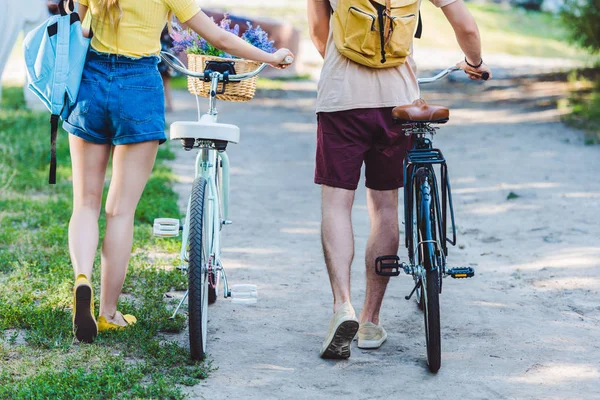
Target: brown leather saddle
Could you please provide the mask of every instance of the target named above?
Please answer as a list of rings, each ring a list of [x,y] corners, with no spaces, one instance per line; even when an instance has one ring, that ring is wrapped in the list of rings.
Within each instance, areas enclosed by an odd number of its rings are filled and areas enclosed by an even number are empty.
[[[392,116],[395,122],[399,124],[426,123],[425,124],[433,123],[440,124],[446,123],[449,119],[449,109],[443,106],[427,104],[425,100],[419,99],[411,104],[395,107],[392,112]]]

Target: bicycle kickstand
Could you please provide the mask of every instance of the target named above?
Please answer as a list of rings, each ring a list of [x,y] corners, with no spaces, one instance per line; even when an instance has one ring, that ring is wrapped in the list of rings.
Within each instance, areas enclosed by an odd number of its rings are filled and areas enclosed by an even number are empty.
[[[422,284],[422,282],[423,281],[419,280],[408,296],[405,296],[405,300],[410,300],[416,291],[416,290],[420,288]]]

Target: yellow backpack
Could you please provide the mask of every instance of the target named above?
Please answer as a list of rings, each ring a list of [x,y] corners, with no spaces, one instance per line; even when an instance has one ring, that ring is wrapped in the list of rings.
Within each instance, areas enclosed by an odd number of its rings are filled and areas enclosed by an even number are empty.
[[[421,34],[421,20],[419,10],[420,0],[339,0],[333,16],[333,36],[335,44],[339,52],[346,57],[360,64],[373,68],[388,68],[403,64],[410,53],[413,36],[419,38]]]

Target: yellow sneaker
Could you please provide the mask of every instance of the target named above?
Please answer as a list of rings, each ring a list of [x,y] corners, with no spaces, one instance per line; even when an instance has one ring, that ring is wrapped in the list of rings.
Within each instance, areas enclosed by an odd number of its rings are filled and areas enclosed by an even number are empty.
[[[126,328],[132,326],[137,322],[137,318],[135,316],[128,314],[122,315],[127,324],[126,326],[122,326],[114,323],[108,322],[104,316],[100,316],[98,320],[98,331],[101,332],[111,330],[125,329]]]
[[[387,337],[387,333],[384,328],[380,325],[376,325],[371,322],[366,322],[361,324],[358,332],[358,347],[362,349],[377,349],[386,341]]]
[[[320,355],[322,358],[337,359],[346,359],[350,357],[350,345],[356,333],[359,328],[359,324],[354,310],[350,303],[348,302],[343,304],[337,312],[333,316],[330,323],[328,334],[321,348]]]
[[[83,273],[77,276],[74,287],[73,312],[73,329],[76,337],[80,342],[92,343],[98,332],[98,327],[94,315],[94,299],[92,286],[87,278]]]

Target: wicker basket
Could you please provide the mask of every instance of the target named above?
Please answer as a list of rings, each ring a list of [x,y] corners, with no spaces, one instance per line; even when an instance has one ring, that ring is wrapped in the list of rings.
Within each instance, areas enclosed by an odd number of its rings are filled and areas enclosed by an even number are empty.
[[[230,59],[218,57],[192,54],[188,54],[188,69],[195,72],[203,72],[207,61],[234,61],[236,74],[240,74],[250,72],[255,70],[262,64],[258,62],[241,59]],[[226,85],[226,89],[224,94],[217,94],[216,99],[235,102],[243,102],[251,100],[254,96],[256,88],[256,83],[257,77],[238,82],[231,82]],[[205,82],[201,79],[188,77],[188,91],[193,94],[204,97],[209,97],[210,87],[210,82]],[[218,91],[222,91],[223,83],[219,83]]]

